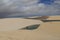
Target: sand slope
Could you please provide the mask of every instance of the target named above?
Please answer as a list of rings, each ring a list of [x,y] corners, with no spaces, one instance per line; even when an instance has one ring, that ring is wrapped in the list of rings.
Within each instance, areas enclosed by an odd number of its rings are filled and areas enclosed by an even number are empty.
[[[25,27],[29,25],[39,24],[43,22],[35,20],[24,19],[22,18],[7,18],[5,19],[0,19],[0,31],[12,31],[10,30],[14,31],[12,30],[17,30],[21,28]]]
[[[42,21],[36,20],[35,22],[37,23],[37,22],[41,24],[39,28],[35,30],[14,30],[14,31],[5,31],[3,32],[3,31],[0,31],[0,40],[60,40],[60,22],[45,22],[45,23],[41,22]],[[60,16],[58,16],[59,17],[55,16],[54,18],[52,15],[50,18],[47,19],[55,19],[57,17],[57,19],[56,20],[60,20]],[[16,22],[15,21],[10,21],[10,22],[12,22],[12,23],[15,22],[15,23],[18,22],[15,18]],[[6,22],[9,22],[9,21],[6,21]],[[28,23],[28,21],[26,21]],[[30,23],[31,21],[29,21]],[[2,27],[0,26],[0,27]],[[19,20],[19,19],[18,19]],[[30,20],[30,19],[29,19]],[[2,21],[2,20],[1,20]],[[39,21],[39,22],[38,21]],[[4,22],[3,22],[4,23]],[[30,25],[30,24],[29,25]]]

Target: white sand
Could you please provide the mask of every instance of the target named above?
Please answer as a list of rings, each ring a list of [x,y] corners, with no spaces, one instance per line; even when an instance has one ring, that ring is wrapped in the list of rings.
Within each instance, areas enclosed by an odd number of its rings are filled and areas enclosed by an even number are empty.
[[[32,20],[20,18],[8,18],[6,19],[0,19],[0,31],[10,31],[17,30],[24,27],[31,25],[43,23],[41,21],[37,20]]]
[[[39,21],[40,20],[32,21],[36,23],[40,23],[41,24],[39,28],[35,30],[15,30],[15,28],[14,28],[14,31],[0,31],[0,40],[60,40],[60,22],[46,22],[46,23],[43,23],[43,22]],[[25,22],[26,24],[22,26],[25,26],[27,24],[31,25],[29,23],[31,23],[32,22],[25,19],[22,20],[22,19],[14,19],[12,20],[12,19],[3,19],[0,21],[0,24],[2,22],[2,25],[0,25],[0,27],[5,27],[5,26],[10,27],[8,25],[11,25],[11,26],[13,27],[14,25],[12,26],[12,24],[16,23],[20,21],[22,24],[24,24],[24,21],[23,20],[25,20],[26,22]],[[55,16],[54,18],[53,17],[50,17],[49,19],[55,19],[57,17],[57,19],[56,20],[60,20],[59,18],[60,18],[60,16],[59,17]],[[6,25],[4,26],[4,22]],[[15,24],[15,26],[18,24]],[[7,25],[7,23],[9,24]],[[29,19],[29,20],[31,20]],[[3,20],[4,20],[4,21]],[[7,21],[6,21],[7,20]],[[9,21],[8,21],[9,20]],[[22,22],[21,21],[22,21]],[[39,22],[38,22],[39,21]],[[7,23],[6,22],[7,22]],[[8,22],[9,22],[9,23]],[[10,29],[9,30],[10,30]]]

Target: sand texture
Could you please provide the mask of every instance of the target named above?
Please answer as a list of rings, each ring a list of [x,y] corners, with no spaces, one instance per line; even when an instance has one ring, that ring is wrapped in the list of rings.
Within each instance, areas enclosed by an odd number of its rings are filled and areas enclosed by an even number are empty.
[[[39,20],[28,19],[18,18],[7,18],[5,19],[0,19],[0,40],[60,40],[60,21],[56,21],[48,22],[43,22]],[[35,24],[40,24],[40,25],[37,29],[33,30],[20,30],[18,29],[23,28],[30,25],[34,25]],[[52,16],[47,19],[49,20],[60,20],[60,16]]]

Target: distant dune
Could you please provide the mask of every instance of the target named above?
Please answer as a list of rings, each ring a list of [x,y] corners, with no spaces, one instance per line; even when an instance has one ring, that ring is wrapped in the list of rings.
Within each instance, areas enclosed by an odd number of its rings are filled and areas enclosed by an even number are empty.
[[[55,21],[51,22],[43,22],[39,20],[26,19],[20,18],[7,18],[5,19],[0,19],[0,40],[60,40],[60,22]],[[40,24],[40,26],[35,30],[19,30],[17,29],[23,28],[30,25],[34,25],[35,24]],[[51,16],[47,19],[50,20],[60,20],[60,16]],[[10,29],[9,30],[9,28],[10,28]],[[4,29],[4,30],[3,31],[3,29]],[[13,29],[14,29],[14,30],[13,31]]]

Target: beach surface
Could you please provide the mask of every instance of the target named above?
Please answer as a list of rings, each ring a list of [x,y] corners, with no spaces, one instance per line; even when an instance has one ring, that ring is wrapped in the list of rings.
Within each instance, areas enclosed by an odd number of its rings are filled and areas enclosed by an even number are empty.
[[[0,40],[60,40],[60,21],[53,21],[47,22],[43,22],[39,20],[28,19],[20,18],[6,18],[4,19],[0,19]],[[36,24],[40,24],[40,25],[37,29],[33,30],[18,30],[20,29],[30,25],[35,25]],[[50,20],[60,20],[60,16],[51,16],[47,19]]]

